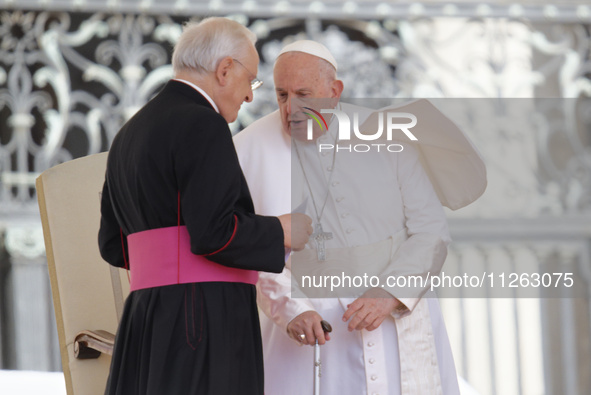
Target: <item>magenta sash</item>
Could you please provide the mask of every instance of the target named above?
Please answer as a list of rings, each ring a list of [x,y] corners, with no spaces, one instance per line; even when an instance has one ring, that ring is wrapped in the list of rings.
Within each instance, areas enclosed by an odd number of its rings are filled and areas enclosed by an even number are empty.
[[[130,290],[132,291],[140,289],[185,283],[204,282],[236,282],[252,284],[256,284],[258,277],[257,271],[227,267],[209,260],[204,257],[192,253],[190,247],[190,237],[186,226],[159,228],[130,234],[127,238],[130,264]]]

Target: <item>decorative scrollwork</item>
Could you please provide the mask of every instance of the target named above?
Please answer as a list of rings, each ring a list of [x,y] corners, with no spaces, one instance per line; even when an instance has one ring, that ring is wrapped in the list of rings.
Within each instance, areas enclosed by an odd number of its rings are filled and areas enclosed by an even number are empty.
[[[245,105],[231,128],[235,132],[259,117],[276,109],[272,78],[273,62],[281,47],[293,39],[308,38],[322,42],[330,48],[339,63],[339,76],[345,81],[344,97],[427,98],[523,98],[549,95],[575,98],[570,106],[563,107],[564,119],[577,124],[562,131],[540,113],[537,120],[538,134],[528,135],[507,126],[511,121],[511,108],[497,108],[498,129],[474,125],[472,138],[487,156],[491,178],[502,183],[498,189],[513,214],[524,213],[528,216],[544,213],[587,212],[590,206],[589,139],[585,131],[591,121],[584,119],[588,105],[583,99],[591,94],[590,34],[588,25],[579,24],[536,25],[523,20],[482,18],[431,18],[355,20],[301,19],[293,18],[250,19],[246,15],[234,14],[233,18],[251,28],[259,37],[258,49],[261,55],[259,74],[267,83],[255,93],[255,100]],[[0,121],[5,125],[0,136],[0,212],[35,206],[34,179],[41,171],[70,159],[106,150],[122,124],[156,92],[173,73],[169,63],[172,46],[181,32],[181,19],[164,15],[6,11],[0,12]],[[487,154],[490,150],[528,160],[518,173],[508,168],[508,157]],[[484,198],[480,205],[462,212],[471,216],[478,209],[483,216],[497,215],[493,202],[486,207]],[[556,159],[556,139],[563,139],[568,148],[567,161]],[[468,105],[466,111],[483,111]]]
[[[0,171],[2,175],[0,199],[5,202],[16,201],[34,204],[32,186],[36,174],[50,167],[76,157],[97,153],[107,149],[121,125],[140,107],[173,75],[169,62],[170,45],[180,33],[180,25],[168,17],[93,14],[89,16],[64,13],[5,11],[0,15],[2,39],[0,43],[0,79],[4,86],[0,86],[0,112],[9,130],[3,133],[0,142]]]

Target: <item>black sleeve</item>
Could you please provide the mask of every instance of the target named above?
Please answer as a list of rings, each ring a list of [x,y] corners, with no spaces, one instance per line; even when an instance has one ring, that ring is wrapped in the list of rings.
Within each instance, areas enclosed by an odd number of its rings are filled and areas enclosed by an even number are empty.
[[[216,114],[201,121],[200,127],[193,127],[178,135],[174,157],[175,171],[181,195],[181,214],[190,234],[192,252],[224,265],[246,269],[275,272],[281,272],[284,266],[283,231],[278,218],[255,215],[251,198],[235,150],[228,126],[222,118]]]
[[[126,262],[128,262],[127,247],[127,241],[126,237],[122,237],[121,229],[114,213],[107,182],[105,180],[101,197],[101,219],[98,237],[99,247],[100,253],[104,260],[114,266],[121,267],[125,267]]]

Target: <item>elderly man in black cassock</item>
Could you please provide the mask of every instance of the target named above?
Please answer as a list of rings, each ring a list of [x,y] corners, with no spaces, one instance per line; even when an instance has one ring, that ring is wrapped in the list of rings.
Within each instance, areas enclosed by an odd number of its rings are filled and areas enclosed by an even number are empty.
[[[303,214],[268,217],[255,215],[250,194],[239,164],[227,123],[234,121],[243,101],[252,101],[253,91],[261,83],[256,78],[258,63],[254,34],[238,23],[224,18],[209,18],[200,22],[186,25],[173,53],[174,79],[168,82],[164,89],[123,126],[111,146],[102,198],[99,244],[102,257],[112,265],[130,268],[130,292],[117,334],[106,394],[132,395],[137,394],[263,394],[263,373],[262,352],[255,286],[259,271],[280,273],[284,266],[285,248],[302,249],[312,231],[311,220]]]

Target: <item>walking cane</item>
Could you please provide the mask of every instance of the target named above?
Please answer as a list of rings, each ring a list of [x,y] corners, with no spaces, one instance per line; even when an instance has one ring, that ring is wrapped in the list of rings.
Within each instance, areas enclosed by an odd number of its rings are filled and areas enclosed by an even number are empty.
[[[320,395],[320,383],[321,371],[320,350],[320,346],[316,338],[314,349],[314,395]],[[329,333],[332,332],[332,328],[330,324],[326,321],[322,319],[321,324],[322,328],[325,333]]]

